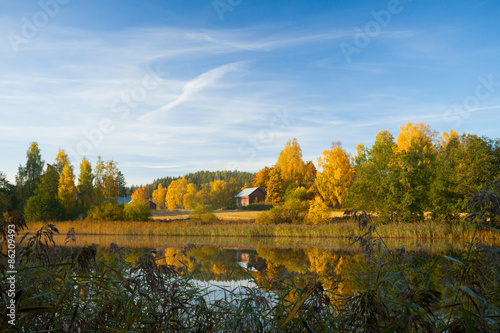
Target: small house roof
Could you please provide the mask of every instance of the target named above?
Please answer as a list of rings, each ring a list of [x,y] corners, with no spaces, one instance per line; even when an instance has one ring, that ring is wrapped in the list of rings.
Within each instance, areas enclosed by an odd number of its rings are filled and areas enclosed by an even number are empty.
[[[243,190],[238,194],[237,193],[236,197],[246,197],[248,196],[258,189],[259,189],[259,187],[255,187],[253,188],[247,188]],[[262,188],[261,190],[265,193],[265,192]]]
[[[120,203],[127,204],[131,202],[131,200],[132,202],[131,197],[118,197],[118,202]]]

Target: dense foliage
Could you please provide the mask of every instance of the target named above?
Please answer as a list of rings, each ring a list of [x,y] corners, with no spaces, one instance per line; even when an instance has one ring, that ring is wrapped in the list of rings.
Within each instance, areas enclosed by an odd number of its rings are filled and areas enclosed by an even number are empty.
[[[380,222],[406,222],[423,221],[426,212],[430,212],[434,221],[455,222],[465,210],[465,204],[468,198],[475,194],[488,183],[500,178],[500,141],[468,134],[459,135],[455,132],[445,133],[438,140],[436,133],[430,131],[429,127],[421,124],[414,125],[410,124],[402,128],[396,143],[389,131],[382,131],[377,136],[374,144],[369,150],[362,145],[358,146],[358,154],[354,159],[355,179],[349,190],[347,205],[376,213]]]

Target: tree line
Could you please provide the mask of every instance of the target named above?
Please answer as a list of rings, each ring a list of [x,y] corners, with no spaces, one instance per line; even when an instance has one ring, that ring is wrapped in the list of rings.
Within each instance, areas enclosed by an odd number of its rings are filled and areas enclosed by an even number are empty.
[[[470,197],[476,194],[488,184],[500,179],[500,139],[492,139],[471,134],[459,134],[453,130],[441,134],[431,130],[429,125],[409,123],[400,127],[400,132],[396,138],[387,129],[378,133],[372,146],[368,148],[361,144],[357,145],[357,155],[352,157],[336,142],[318,158],[318,171],[311,162],[303,162],[300,147],[296,139],[289,141],[274,166],[262,168],[255,176],[253,185],[264,188],[267,192],[266,203],[281,204],[281,208],[275,207],[275,215],[271,214],[262,217],[262,223],[287,220],[294,222],[299,221],[307,221],[307,216],[315,206],[317,214],[324,214],[324,207],[360,209],[375,214],[380,223],[399,222],[417,222],[429,218],[435,221],[453,222],[458,220],[465,211],[465,204]],[[301,205],[301,201],[308,201],[309,205]],[[296,210],[293,215],[289,210]]]
[[[124,176],[118,168],[114,160],[104,161],[100,155],[93,169],[87,158],[83,157],[80,165],[78,178],[76,179],[73,166],[68,156],[63,149],[59,149],[55,162],[46,164],[43,159],[37,142],[31,142],[26,154],[27,159],[25,165],[20,165],[16,177],[16,184],[12,185],[8,182],[4,173],[0,172],[0,212],[4,218],[22,216],[29,221],[53,221],[71,219],[92,215],[107,206],[115,206],[119,195],[126,192],[126,182]]]
[[[276,206],[258,218],[257,223],[323,223],[329,221],[331,209],[358,209],[373,213],[381,223],[396,222],[417,222],[429,218],[435,221],[456,222],[465,210],[465,202],[487,185],[500,178],[500,139],[492,139],[471,134],[459,134],[453,130],[440,134],[421,123],[409,123],[401,127],[396,138],[387,129],[378,133],[372,146],[358,145],[356,156],[350,156],[339,142],[334,142],[317,160],[317,169],[313,161],[304,161],[298,139],[289,140],[273,166],[266,166],[254,174],[236,171],[202,171],[179,177],[160,178],[145,186],[126,188],[125,179],[113,160],[103,161],[100,156],[94,168],[84,156],[80,164],[80,172],[76,182],[73,168],[66,153],[60,149],[54,162],[45,166],[37,142],[32,142],[27,152],[27,163],[19,167],[15,185],[10,184],[0,171],[0,213],[24,215],[27,220],[49,220],[72,219],[85,216],[91,219],[126,219],[124,208],[117,205],[117,197],[132,193],[134,212],[129,208],[128,219],[136,219],[138,210],[146,215],[146,207],[137,203],[152,200],[157,204],[157,209],[193,209],[201,205],[209,205],[216,209],[235,208],[235,194],[247,187],[262,187],[266,192],[266,203]]]

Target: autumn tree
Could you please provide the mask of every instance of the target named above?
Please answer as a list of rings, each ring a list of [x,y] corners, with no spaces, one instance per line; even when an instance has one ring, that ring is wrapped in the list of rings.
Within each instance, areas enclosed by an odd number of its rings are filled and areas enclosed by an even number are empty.
[[[63,149],[59,148],[58,153],[56,157],[55,163],[53,165],[60,175],[62,174],[64,166],[67,164],[68,165],[73,169],[72,164],[71,166],[70,160],[68,156]]]
[[[318,157],[318,166],[323,171],[317,171],[316,181],[316,185],[319,192],[325,203],[334,206],[341,206],[345,195],[352,183],[355,173],[350,164],[349,156],[341,147],[340,143],[332,143],[332,149],[323,151],[323,157]]]
[[[305,163],[304,168],[304,176],[303,183],[306,188],[307,188],[313,185],[317,174],[317,170],[315,166],[312,161],[309,161]]]
[[[266,188],[266,185],[269,179],[269,175],[272,169],[268,167],[264,167],[264,168],[257,172],[254,176],[252,182],[252,186],[255,187]]]
[[[235,196],[239,190],[235,186],[235,182],[227,182],[223,180],[217,180],[210,183],[209,203],[214,209],[221,208],[231,207],[235,202]]]
[[[84,213],[91,207],[93,200],[94,196],[93,177],[91,164],[86,157],[83,157],[82,161],[80,164],[80,173],[78,179],[78,187],[77,185],[78,193],[78,199],[80,207]]]
[[[73,171],[69,164],[65,164],[63,168],[59,178],[58,193],[58,197],[59,201],[66,212],[67,216],[70,216],[73,209],[75,208],[77,199],[76,194]]]
[[[142,201],[146,202],[149,200],[149,196],[147,190],[147,189],[145,186],[137,188],[132,194],[131,197],[132,201]]]
[[[183,204],[184,196],[187,192],[187,188],[188,182],[184,176],[183,178],[176,180],[172,181],[169,186],[167,190],[166,200],[167,208],[171,210],[178,208],[184,208]]]
[[[187,209],[192,209],[196,208],[196,206],[202,202],[199,198],[198,194],[198,190],[196,185],[192,183],[187,184],[186,192],[183,198],[183,206]]]
[[[286,188],[281,173],[281,169],[274,167],[269,174],[269,179],[266,185],[266,196],[265,203],[270,204],[275,204],[283,202]]]
[[[160,183],[158,186],[158,188],[153,192],[152,197],[152,201],[156,203],[157,207],[158,210],[163,209],[165,206],[165,201],[166,197],[167,189],[163,187],[164,186]]]
[[[292,140],[288,140],[288,141],[285,147],[278,157],[278,160],[274,168],[280,170],[281,176],[284,183],[285,188],[291,183],[297,183],[301,184],[304,179],[304,174],[305,164],[302,158],[302,152],[297,140],[295,138]]]
[[[400,127],[400,133],[397,138],[396,147],[397,169],[395,170],[399,181],[396,185],[399,198],[399,205],[398,209],[402,220],[410,222],[420,221],[424,219],[424,213],[429,207],[428,191],[433,176],[434,168],[434,163],[437,153],[434,144],[437,134],[436,132],[430,130],[430,127],[421,123],[415,125],[410,122],[405,126]]]

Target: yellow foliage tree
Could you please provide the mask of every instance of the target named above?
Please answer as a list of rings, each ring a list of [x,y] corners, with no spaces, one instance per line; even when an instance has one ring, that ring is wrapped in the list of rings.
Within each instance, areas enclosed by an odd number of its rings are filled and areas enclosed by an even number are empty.
[[[80,165],[80,173],[78,179],[78,196],[81,207],[85,210],[90,208],[93,198],[94,193],[93,182],[92,168],[90,162],[84,156]]]
[[[141,187],[139,188],[138,188],[132,193],[131,198],[134,201],[148,201],[148,197],[147,188],[145,187]]]
[[[292,140],[288,140],[287,144],[283,150],[280,154],[277,162],[275,168],[280,170],[282,179],[283,179],[285,189],[291,183],[302,183],[304,176],[305,163],[302,159],[302,152],[296,138]]]
[[[399,153],[416,153],[420,157],[419,163],[429,164],[436,156],[437,152],[433,143],[433,142],[437,136],[437,131],[430,131],[430,126],[422,123],[417,123],[415,126],[411,121],[405,126],[400,126],[401,131],[397,138],[396,144],[396,148]]]
[[[328,207],[323,201],[320,196],[316,196],[309,208],[309,210],[305,218],[305,222],[308,224],[315,224],[313,225],[328,223],[331,219],[331,213]]]
[[[209,201],[211,205],[215,208],[221,208],[230,207],[235,202],[234,195],[235,190],[234,187],[234,183],[229,182],[229,183],[223,180],[216,180],[210,183],[210,188]]]
[[[198,190],[196,185],[191,183],[189,183],[186,188],[186,192],[183,198],[183,204],[186,209],[194,209],[198,204],[197,196]]]
[[[67,164],[65,164],[62,170],[62,173],[59,178],[58,195],[59,200],[62,206],[65,208],[66,212],[70,212],[76,205],[76,190],[74,181],[74,177],[72,168]]]
[[[269,179],[269,175],[272,169],[268,167],[264,167],[264,168],[257,172],[254,176],[252,182],[252,186],[255,187],[265,188],[267,183]]]
[[[280,169],[274,167],[269,174],[269,179],[266,185],[266,196],[265,203],[270,204],[275,204],[283,202],[286,188],[282,177]]]
[[[152,201],[156,203],[157,205],[157,209],[159,210],[164,208],[165,206],[165,204],[167,189],[163,187],[164,186],[160,183],[158,186],[158,188],[153,192],[152,197]]]
[[[70,166],[72,168],[70,161],[68,156],[63,149],[59,148],[58,152],[54,166],[59,173],[61,174],[63,171],[63,169],[66,164]]]
[[[323,151],[323,157],[318,157],[318,164],[322,172],[318,171],[315,183],[319,192],[325,203],[335,206],[341,206],[343,199],[353,180],[355,173],[350,164],[349,156],[341,147],[340,143],[332,143],[332,149]]]
[[[188,182],[184,176],[182,179],[172,181],[169,186],[167,192],[166,196],[166,200],[167,208],[171,210],[178,208],[184,208],[183,202],[184,196],[187,192],[187,188]]]
[[[444,131],[441,138],[439,138],[439,144],[441,148],[442,149],[446,149],[446,148],[450,143],[451,141],[456,140],[460,140],[460,138],[457,131],[452,130],[451,129],[449,133],[445,132]]]

